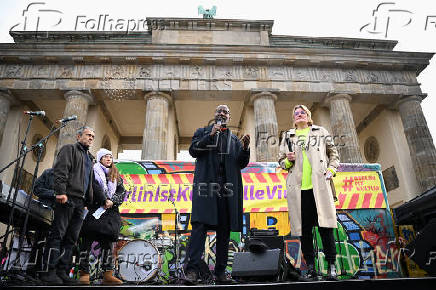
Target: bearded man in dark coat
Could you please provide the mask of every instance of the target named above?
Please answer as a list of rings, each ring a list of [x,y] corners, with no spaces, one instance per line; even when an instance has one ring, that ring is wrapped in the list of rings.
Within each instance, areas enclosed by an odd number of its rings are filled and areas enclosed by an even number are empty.
[[[192,229],[188,255],[189,260],[187,265],[186,280],[188,285],[197,283],[201,257],[204,251],[206,235],[208,230],[216,230],[216,260],[214,273],[217,283],[227,283],[231,281],[224,273],[227,265],[230,231],[237,232],[242,232],[243,196],[243,188],[241,174],[241,170],[247,166],[250,156],[249,145],[251,136],[245,135],[239,140],[227,127],[230,117],[230,111],[227,105],[219,105],[215,111],[215,124],[197,129],[193,137],[189,152],[196,160],[192,200],[192,212],[191,219]]]

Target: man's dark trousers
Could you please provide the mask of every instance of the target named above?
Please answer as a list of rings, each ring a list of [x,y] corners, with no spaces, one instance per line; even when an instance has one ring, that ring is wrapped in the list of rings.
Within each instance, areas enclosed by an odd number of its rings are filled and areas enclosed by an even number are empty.
[[[71,268],[72,251],[80,232],[83,221],[84,207],[84,200],[81,198],[68,196],[68,202],[64,204],[56,203],[54,210],[54,216],[49,235],[45,255],[45,261],[48,261],[48,270],[66,271]]]
[[[221,189],[220,194],[221,196],[217,198],[218,214],[218,226],[211,226],[196,222],[192,223],[192,228],[190,242],[188,252],[188,257],[190,257],[187,267],[187,271],[193,271],[199,273],[199,265],[205,246],[205,242],[208,229],[216,229],[216,253],[215,274],[218,275],[223,274],[227,265],[230,234],[230,225],[228,205],[225,191]]]

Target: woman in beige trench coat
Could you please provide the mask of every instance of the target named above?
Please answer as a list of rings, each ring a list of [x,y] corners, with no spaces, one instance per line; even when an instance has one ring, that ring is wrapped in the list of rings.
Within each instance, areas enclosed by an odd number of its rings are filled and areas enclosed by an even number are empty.
[[[339,157],[332,137],[325,128],[312,124],[311,113],[305,105],[296,105],[293,110],[293,116],[294,128],[284,132],[280,147],[279,163],[282,168],[289,171],[286,182],[288,207],[292,236],[301,236],[301,245],[303,254],[309,269],[305,278],[310,279],[317,279],[318,277],[314,267],[313,226],[318,226],[322,241],[325,255],[328,265],[328,280],[336,280],[336,273],[334,264],[336,259],[336,248],[332,229],[337,227],[335,206],[334,201],[335,195],[330,184],[331,178],[336,174],[336,170],[339,165]]]

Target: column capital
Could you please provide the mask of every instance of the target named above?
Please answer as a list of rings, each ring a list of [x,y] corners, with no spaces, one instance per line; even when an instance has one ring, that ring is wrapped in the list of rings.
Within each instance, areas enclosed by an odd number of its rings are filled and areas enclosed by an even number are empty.
[[[350,94],[346,93],[342,93],[338,92],[338,93],[333,92],[329,92],[322,102],[322,105],[325,107],[330,107],[330,105],[331,101],[341,99],[345,99],[351,102],[352,98],[352,97]]]
[[[423,99],[427,97],[427,94],[417,94],[413,95],[400,95],[399,99],[394,103],[393,107],[398,110],[399,106],[404,103],[406,102],[415,101],[421,103]]]
[[[146,93],[144,96],[145,101],[147,101],[150,99],[165,99],[170,105],[172,101],[172,97],[171,94],[166,93],[161,91],[151,91],[153,92]]]
[[[253,105],[255,100],[259,98],[272,99],[276,104],[277,99],[277,95],[269,91],[263,91],[255,93],[250,96],[250,100],[249,101],[251,105]]]
[[[93,97],[89,91],[73,90],[69,90],[64,93],[64,98],[67,100],[74,97],[81,97],[88,101],[88,104],[95,104],[95,101]]]

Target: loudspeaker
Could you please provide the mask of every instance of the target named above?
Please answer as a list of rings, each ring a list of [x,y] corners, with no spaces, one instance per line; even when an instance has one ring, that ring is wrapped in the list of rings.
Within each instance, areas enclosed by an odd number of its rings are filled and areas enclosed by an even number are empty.
[[[265,243],[269,250],[270,249],[278,249],[283,250],[284,248],[284,237],[282,236],[275,237],[273,236],[265,236],[261,237],[259,236],[254,238],[252,237],[247,238],[247,239],[245,243],[245,249],[246,251],[250,251],[249,247],[250,245],[250,241],[255,240],[261,241],[261,242]]]
[[[250,234],[248,234],[252,237],[265,236],[278,236],[279,232],[277,229],[270,229],[264,230],[255,228],[251,228],[250,230]]]
[[[246,239],[245,244],[245,251],[250,251],[250,241],[253,240],[260,241],[264,243],[269,249],[277,249],[284,250],[284,237],[282,236],[278,236],[278,230],[273,229],[263,230],[259,230],[255,228],[251,228],[250,231],[249,237]]]
[[[243,252],[235,253],[232,269],[232,277],[236,279],[241,278],[249,280],[255,280],[259,281],[270,280],[280,280],[284,278],[283,276],[285,271],[284,268],[283,257],[281,249],[270,249],[263,253],[257,254],[249,252]]]
[[[406,247],[407,251],[406,254],[419,265],[419,267],[426,271],[429,275],[436,276],[436,242],[434,238],[434,234],[436,231],[436,219],[434,218],[417,234],[415,240]]]

